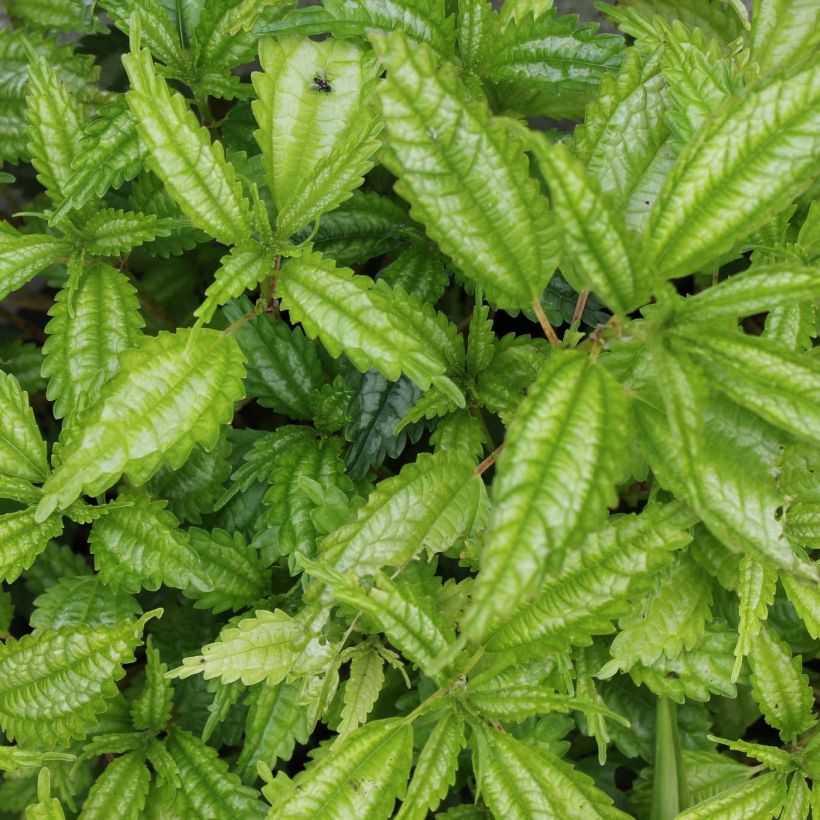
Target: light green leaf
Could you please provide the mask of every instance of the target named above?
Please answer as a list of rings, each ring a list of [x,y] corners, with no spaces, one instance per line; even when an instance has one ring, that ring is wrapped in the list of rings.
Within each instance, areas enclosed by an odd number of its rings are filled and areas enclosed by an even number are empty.
[[[574,131],[574,142],[577,155],[586,166],[588,175],[595,178],[603,194],[609,197],[614,206],[621,208],[627,225],[636,232],[641,229],[674,161],[675,155],[671,148],[670,130],[665,117],[668,108],[667,91],[658,58],[643,60],[638,50],[626,50],[623,64],[617,76],[606,75],[602,78],[598,98],[587,107],[583,123]]]
[[[103,772],[92,786],[79,814],[79,820],[105,820],[114,816],[123,820],[137,820],[144,816],[142,812],[150,785],[151,774],[145,763],[143,752],[133,751],[119,757],[108,764]]]
[[[774,425],[809,443],[820,441],[820,361],[800,353],[792,352],[776,342],[742,333],[711,328],[707,332],[702,326],[681,327],[675,337],[680,338],[684,347],[703,367],[711,385],[724,392],[736,402],[752,411]]]
[[[365,175],[375,164],[375,155],[381,145],[378,136],[381,130],[380,120],[368,109],[364,109],[328,154],[320,158],[305,181],[280,209],[276,221],[277,235],[282,239],[286,239],[310,223],[314,223],[325,213],[333,210],[350,197],[355,189],[362,185]]]
[[[78,232],[77,241],[88,254],[104,257],[114,257],[126,254],[133,248],[151,241],[158,237],[166,237],[179,225],[178,221],[136,211],[126,211],[111,209],[102,209],[83,223],[82,230]],[[69,234],[69,227],[66,223],[63,228]],[[188,225],[186,220],[183,225]]]
[[[205,680],[218,677],[226,684],[239,679],[246,687],[265,680],[270,687],[282,681],[288,673],[302,636],[301,625],[281,610],[269,611],[257,610],[254,617],[246,617],[223,630],[218,641],[204,646],[200,655],[185,658],[182,665],[167,674],[169,678],[183,679],[201,672]]]
[[[543,4],[537,4],[533,12],[520,14],[506,22],[499,35],[494,38],[482,72],[498,86],[499,98],[507,108],[522,111],[528,115],[553,113],[550,106],[558,95],[578,95],[582,106],[588,93],[594,92],[605,75],[617,71],[623,59],[624,43],[621,37],[610,34],[599,34],[595,23],[580,23],[576,14],[560,16],[554,8],[542,12]]]
[[[36,482],[43,482],[48,472],[46,446],[25,393],[14,376],[0,371],[0,475]]]
[[[211,580],[204,570],[196,552],[189,543],[187,534],[178,528],[178,521],[165,507],[165,501],[151,501],[147,495],[124,493],[117,498],[129,505],[111,510],[94,522],[89,537],[89,545],[94,557],[95,566],[106,583],[113,588],[135,593],[143,589],[156,590],[163,584],[185,590],[191,587],[204,591],[212,589]]]
[[[731,749],[740,752],[745,756],[762,763],[769,769],[783,773],[788,773],[799,767],[799,760],[797,756],[783,748],[739,740],[731,740],[709,735],[709,739],[725,745]]]
[[[232,166],[225,160],[223,148],[219,142],[212,143],[207,129],[200,126],[179,92],[171,92],[166,82],[156,74],[149,52],[142,49],[123,57],[123,63],[131,83],[131,90],[125,95],[137,124],[137,130],[148,151],[147,164],[163,182],[176,203],[195,225],[223,243],[234,244],[244,241],[251,233],[251,210]]]
[[[297,743],[306,744],[313,728],[309,710],[298,700],[299,686],[295,683],[282,682],[275,686],[260,684],[251,689],[249,695],[249,708],[245,726],[244,742],[236,764],[237,772],[245,782],[251,782],[257,778],[256,766],[258,761],[273,770],[278,760],[289,761]]]
[[[19,641],[10,639],[0,647],[0,725],[8,737],[24,743],[49,748],[67,745],[72,738],[82,739],[96,723],[96,718],[105,708],[105,701],[117,693],[116,681],[124,675],[123,665],[134,660],[133,649],[140,644],[143,627],[148,620],[161,614],[162,610],[153,610],[137,620],[126,619],[111,627],[73,627],[24,636]]]
[[[454,327],[433,311],[399,289],[394,290],[367,277],[354,275],[350,268],[342,268],[314,253],[291,260],[282,268],[279,290],[292,321],[300,321],[309,337],[319,338],[332,356],[337,357],[343,352],[362,373],[373,366],[390,380],[396,381],[403,372],[423,389],[428,389],[433,383],[450,384],[451,390],[458,391],[444,375],[458,360],[458,351],[463,356],[463,347]]]
[[[338,735],[337,744],[345,736],[366,721],[378,698],[384,682],[384,658],[371,646],[365,644],[354,653],[350,663],[349,677],[345,684],[340,723],[337,728]]]
[[[83,113],[79,103],[43,57],[29,65],[29,81],[26,100],[26,112],[31,160],[38,172],[38,179],[53,202],[58,205],[65,193],[67,183],[72,174],[72,164],[80,149],[80,141],[83,122]]]
[[[457,30],[458,50],[462,65],[466,70],[478,73],[480,67],[488,55],[493,42],[493,37],[498,34],[497,19],[492,4],[486,0],[459,0],[458,5]]]
[[[252,80],[259,99],[251,105],[260,129],[254,134],[262,150],[267,182],[280,213],[277,219],[278,234],[285,238],[311,220],[309,203],[321,193],[316,186],[323,174],[340,170],[352,135],[373,143],[362,120],[371,118],[364,108],[364,99],[372,88],[376,75],[376,65],[373,56],[351,42],[329,39],[319,42],[296,36],[287,36],[277,40],[265,39],[260,46],[260,60],[263,71],[253,74]],[[315,83],[317,77],[331,86],[331,92],[323,92]],[[349,170],[351,182],[363,172],[354,168]],[[314,186],[312,193],[305,190],[304,185]],[[309,216],[302,221],[299,211]]]
[[[660,277],[673,278],[696,271],[726,252],[784,208],[809,185],[818,168],[817,151],[820,129],[820,67],[815,67],[755,89],[724,105],[684,149],[667,179],[646,226],[645,264]]]
[[[780,815],[780,820],[807,820],[811,807],[811,792],[803,775],[799,773],[795,773],[792,777],[789,786],[783,808]]]
[[[109,188],[119,188],[124,182],[133,178],[143,167],[145,148],[138,136],[134,119],[126,103],[125,95],[118,95],[114,101],[100,108],[98,117],[86,126],[81,140],[79,152],[72,162],[72,172],[63,186],[63,200],[50,216],[50,224],[58,224],[68,212],[80,209],[95,197],[102,197]]]
[[[777,262],[768,264],[755,265],[743,273],[733,276],[693,296],[687,298],[677,312],[677,316],[683,321],[704,322],[718,319],[747,316],[790,305],[801,300],[814,300],[820,298],[820,276],[815,268],[788,262]]]
[[[607,507],[616,503],[615,484],[622,469],[627,403],[623,390],[606,371],[575,351],[556,351],[547,361],[507,431],[505,449],[499,459],[492,494],[493,507],[487,530],[473,605],[465,620],[470,638],[477,641],[485,635],[495,617],[505,619],[539,589],[547,569],[560,569],[567,553],[602,523]]]
[[[472,101],[452,65],[437,66],[434,54],[428,47],[414,44],[398,32],[383,40],[374,40],[389,77],[378,89],[388,142],[383,162],[399,179],[395,190],[411,204],[411,215],[425,226],[428,234],[468,277],[478,283],[491,303],[507,310],[527,306],[540,295],[558,261],[558,235],[549,215],[547,202],[530,176],[527,158],[507,124],[491,119],[487,107]]]
[[[58,537],[63,531],[62,517],[57,514],[49,516],[41,521],[36,521],[36,508],[32,506],[25,509],[0,515],[0,577],[8,583],[15,581],[22,571],[29,568],[36,558],[46,547],[49,539]]]
[[[776,589],[777,575],[774,571],[745,554],[740,561],[737,591],[739,600],[739,613],[738,640],[735,650],[736,660],[732,675],[735,682],[739,676],[743,659],[750,651],[754,637],[759,633],[762,621],[766,620],[768,609],[773,602]]]
[[[753,817],[763,820],[777,816],[785,800],[786,794],[785,776],[775,773],[766,773],[733,788],[721,791],[716,795],[686,810],[678,816],[678,820],[742,820]]]
[[[749,659],[752,671],[751,678],[752,694],[759,705],[767,723],[778,730],[785,742],[794,742],[797,735],[813,726],[817,720],[812,713],[814,697],[808,678],[803,672],[801,656],[793,657],[788,647],[771,628],[761,624],[760,631],[752,638]]]
[[[131,712],[134,728],[140,730],[162,731],[171,718],[174,695],[173,689],[166,677],[167,665],[162,663],[159,650],[154,647],[149,636],[146,647],[145,677],[142,690],[131,706]]]
[[[674,565],[660,574],[653,591],[636,606],[631,614],[620,621],[621,630],[611,644],[610,651],[614,661],[612,666],[626,671],[637,662],[650,665],[662,655],[672,658],[676,657],[685,649],[692,649],[703,635],[707,621],[711,620],[712,585],[708,574],[684,553],[679,555]]]
[[[142,337],[137,348],[121,353],[119,371],[103,386],[98,397],[63,434],[59,446],[60,463],[44,485],[45,494],[38,508],[38,518],[42,520],[55,509],[64,509],[83,493],[98,494],[112,486],[125,472],[134,484],[144,483],[164,463],[176,469],[186,461],[195,443],[210,449],[218,442],[219,426],[231,420],[234,404],[243,394],[241,379],[244,375],[242,356],[235,341],[214,331],[181,329],[174,333],[163,332],[155,337]]]
[[[754,0],[752,16],[751,43],[752,59],[759,64],[763,73],[779,68],[787,68],[806,55],[813,53],[820,44],[820,10],[812,0]]]
[[[381,481],[357,514],[356,519],[327,536],[320,542],[320,557],[341,572],[351,570],[359,577],[374,573],[387,565],[399,567],[423,551],[430,553],[442,552],[468,534],[476,514],[481,480],[474,472],[474,463],[469,459],[443,452],[433,455],[421,454],[415,462],[405,465],[397,476]]]
[[[802,580],[783,573],[781,577],[781,582],[788,598],[810,635],[816,639],[820,639],[820,589],[816,583]]]
[[[286,817],[290,820],[307,820],[323,815],[348,820],[365,817],[387,817],[391,815],[396,797],[402,793],[408,777],[412,755],[412,727],[400,721],[391,719],[368,723],[350,734],[331,754],[327,754],[307,766],[295,779],[295,787],[279,802],[274,805],[269,817]]]
[[[51,752],[33,751],[13,746],[3,745],[0,749],[0,770],[7,772],[14,772],[20,769],[31,768],[39,768],[45,763],[53,761],[72,762],[76,757],[70,754]]]
[[[550,195],[565,251],[565,272],[577,290],[591,289],[615,312],[628,313],[647,299],[646,275],[637,260],[637,255],[625,226],[618,213],[611,207],[594,182],[585,172],[583,165],[561,144],[548,145],[544,139],[533,143],[540,166],[550,186]]]
[[[10,293],[21,287],[48,266],[69,254],[71,245],[66,241],[46,234],[25,234],[0,232],[0,301]]]
[[[123,273],[104,263],[95,263],[84,270],[73,292],[66,286],[59,292],[49,312],[52,318],[46,328],[49,337],[43,348],[45,356],[41,374],[50,381],[46,396],[54,402],[54,417],[59,418],[71,415],[98,380],[105,381],[119,370],[119,354],[137,343],[144,323],[134,288]]]
[[[37,781],[37,803],[28,805],[25,812],[26,820],[65,820],[65,814],[59,799],[51,796],[51,776],[50,769],[46,767],[40,770]]]
[[[164,743],[164,748],[176,768],[179,781],[169,808],[168,817],[179,818],[235,817],[250,820],[261,820],[265,815],[265,808],[254,789],[241,785],[236,775],[229,773],[227,763],[218,756],[217,750],[207,745],[190,733],[174,727],[169,733]]]
[[[126,618],[138,616],[142,610],[137,601],[130,595],[118,594],[103,583],[99,574],[78,576],[64,576],[34,600],[35,608],[30,617],[30,625],[36,630],[43,631],[82,626],[113,626]]]
[[[482,796],[495,817],[502,817],[506,820],[530,820],[535,817],[554,818],[574,817],[595,818],[624,818],[628,816],[613,807],[610,798],[596,787],[591,779],[543,748],[527,744],[502,731],[497,731],[474,721],[472,725],[479,762],[474,767],[477,773]]]
[[[207,288],[204,302],[193,312],[199,319],[199,324],[208,323],[219,306],[226,304],[229,300],[241,296],[245,291],[253,288],[267,277],[274,274],[274,261],[277,256],[276,250],[265,246],[254,240],[249,240],[241,244],[234,246],[228,254],[222,257],[219,267],[214,275],[214,280]]]

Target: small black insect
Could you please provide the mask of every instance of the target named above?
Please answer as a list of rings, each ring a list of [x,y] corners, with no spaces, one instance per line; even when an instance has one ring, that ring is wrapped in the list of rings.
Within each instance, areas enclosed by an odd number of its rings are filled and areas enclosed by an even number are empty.
[[[333,90],[331,85],[326,76],[317,74],[313,79],[313,83],[310,87],[311,90],[320,91],[320,92],[329,93]]]

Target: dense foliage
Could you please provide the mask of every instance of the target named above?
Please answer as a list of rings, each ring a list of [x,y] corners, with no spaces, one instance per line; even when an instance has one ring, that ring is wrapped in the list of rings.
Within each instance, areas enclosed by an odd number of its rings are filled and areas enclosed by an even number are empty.
[[[291,0],[9,0],[0,39],[0,155],[6,219],[0,233],[0,818],[447,818],[794,818],[819,817],[820,740],[815,703],[820,677],[820,370],[815,309],[820,293],[820,6],[813,0],[755,0],[751,20],[738,0],[627,0],[602,8],[617,35],[533,0],[337,0],[301,7]]]

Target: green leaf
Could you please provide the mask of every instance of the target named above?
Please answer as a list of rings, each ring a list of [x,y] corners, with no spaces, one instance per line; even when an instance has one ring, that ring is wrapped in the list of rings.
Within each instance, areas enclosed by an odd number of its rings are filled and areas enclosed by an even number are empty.
[[[254,789],[241,785],[236,775],[229,773],[227,763],[220,759],[216,750],[206,744],[190,733],[174,727],[169,733],[163,745],[176,768],[179,781],[169,808],[169,817],[233,817],[251,820],[265,817],[265,808]]]
[[[274,275],[274,261],[277,256],[276,250],[265,246],[252,239],[235,246],[220,261],[220,266],[215,273],[213,282],[207,288],[204,302],[193,312],[199,319],[199,324],[210,322],[217,308],[230,300],[241,296],[245,291],[253,288],[267,277]]]
[[[248,394],[255,397],[260,405],[295,419],[310,419],[312,414],[311,395],[323,382],[322,368],[314,345],[306,339],[300,328],[289,328],[284,321],[272,321],[265,314],[253,318],[239,326],[234,335],[247,361],[247,374],[245,385]],[[230,322],[236,322],[252,310],[251,302],[244,298],[227,305],[222,311]]]
[[[173,689],[166,678],[167,665],[162,663],[159,650],[154,647],[149,636],[146,647],[146,655],[145,678],[142,691],[131,705],[131,712],[134,728],[140,730],[162,731],[171,718],[174,694]]]
[[[766,620],[768,609],[773,603],[776,589],[777,573],[746,555],[741,558],[737,590],[739,601],[739,613],[738,640],[735,650],[736,661],[733,671],[733,681],[738,679],[743,659],[751,650],[753,640],[760,630],[762,621]]]
[[[366,277],[354,275],[351,269],[336,267],[332,262],[314,253],[290,260],[282,270],[279,291],[292,320],[301,322],[308,336],[314,339],[318,336],[331,355],[337,357],[343,352],[362,373],[374,366],[389,380],[397,380],[403,372],[424,390],[434,383],[443,384],[449,382],[444,376],[463,348],[453,326],[400,289],[393,290]]]
[[[300,625],[281,610],[269,611],[257,610],[254,617],[243,618],[236,625],[223,629],[218,641],[204,646],[200,655],[185,658],[182,665],[168,673],[167,677],[184,679],[201,672],[205,680],[218,677],[226,684],[240,679],[246,687],[265,680],[270,687],[282,681],[288,673],[302,635]]]
[[[499,459],[492,494],[493,508],[487,530],[473,605],[466,618],[468,636],[477,641],[486,634],[494,618],[507,619],[517,607],[537,591],[548,569],[559,569],[569,552],[602,523],[607,507],[616,503],[614,484],[620,476],[626,419],[627,401],[622,389],[607,372],[575,351],[559,351],[548,359],[508,430],[504,450]]]
[[[45,763],[52,761],[72,762],[76,757],[70,754],[50,752],[32,751],[13,746],[3,745],[0,749],[0,771],[11,772],[26,768],[39,768]]]
[[[372,574],[388,565],[398,567],[425,551],[431,554],[444,551],[469,533],[479,504],[481,478],[475,475],[472,460],[443,452],[433,455],[421,454],[416,461],[404,466],[398,475],[380,482],[363,507],[358,510],[355,520],[325,537],[320,544],[320,557],[342,573],[352,570],[357,577]]]
[[[741,740],[734,741],[713,736],[709,736],[710,740],[723,744],[733,750],[741,753],[745,756],[762,763],[769,769],[783,773],[788,773],[799,767],[798,757],[785,749]]]
[[[60,800],[51,796],[51,789],[50,768],[42,768],[38,775],[37,786],[37,803],[26,806],[26,820],[65,820],[65,815]]]
[[[95,263],[84,270],[75,288],[63,287],[49,312],[52,318],[45,329],[49,337],[43,348],[45,356],[41,375],[49,380],[46,396],[54,402],[53,412],[56,418],[68,417],[79,407],[81,400],[92,392],[92,386],[113,376],[119,370],[119,354],[137,344],[143,324],[139,303],[134,288],[123,273],[104,263]]]
[[[350,663],[349,677],[345,684],[341,720],[337,728],[339,739],[348,734],[366,721],[378,698],[384,682],[384,658],[371,646],[365,644],[354,653]]]
[[[548,146],[543,139],[534,143],[539,164],[550,186],[550,193],[567,259],[564,263],[573,274],[571,278],[577,290],[592,289],[614,312],[627,313],[647,299],[646,277],[637,260],[637,256],[623,222],[598,189],[593,180],[587,176],[581,163],[561,144]]]
[[[596,787],[591,779],[543,748],[528,745],[508,734],[474,722],[472,726],[475,740],[478,760],[474,767],[477,773],[482,796],[495,817],[503,817],[512,820],[529,820],[534,817],[624,818],[628,816],[613,807],[610,798]]]
[[[105,708],[105,701],[117,693],[116,681],[124,675],[123,665],[134,660],[134,648],[140,645],[143,627],[148,620],[161,614],[161,609],[144,614],[139,620],[126,619],[111,627],[73,627],[25,636],[19,640],[9,639],[0,649],[0,723],[8,737],[24,743],[50,748],[67,745],[72,738],[82,739],[96,723],[96,718]]]
[[[433,304],[437,302],[449,283],[446,259],[430,241],[414,241],[405,246],[396,256],[394,260],[379,272],[379,278],[394,288],[400,287],[423,302]]]
[[[36,521],[36,508],[32,506],[25,509],[0,515],[0,577],[9,583],[17,579],[22,571],[29,568],[36,558],[46,547],[49,539],[58,537],[64,530],[61,515],[52,515],[40,521]]]
[[[445,655],[451,648],[450,638],[441,627],[439,614],[435,609],[434,602],[425,595],[422,599],[406,587],[402,587],[381,574],[376,576],[375,585],[366,591],[353,580],[318,562],[299,556],[299,561],[309,574],[330,586],[336,599],[353,607],[373,618],[393,644],[410,660],[424,670],[431,670],[439,656]]]
[[[462,65],[468,71],[477,72],[489,53],[494,37],[497,33],[496,17],[494,13],[494,8],[488,0],[459,0],[457,24],[458,50]]]
[[[638,662],[649,665],[662,655],[672,658],[676,657],[685,649],[692,649],[702,637],[707,621],[711,620],[712,586],[709,576],[699,565],[685,555],[680,555],[673,566],[661,573],[652,592],[634,608],[632,613],[620,621],[621,630],[611,644],[610,651],[614,662],[606,667],[627,670]]]
[[[130,595],[117,593],[101,582],[101,576],[96,575],[64,576],[34,600],[35,608],[29,619],[30,624],[35,630],[44,631],[83,626],[97,627],[102,626],[114,626],[125,618],[138,616],[142,610],[137,601]]]
[[[816,583],[807,582],[784,573],[781,577],[781,582],[790,602],[801,619],[807,631],[813,638],[820,639],[820,591]]]
[[[46,446],[41,435],[27,396],[14,376],[0,371],[0,475],[36,482],[42,482],[48,473]]]
[[[602,78],[598,98],[587,107],[583,123],[574,132],[574,142],[577,155],[586,166],[588,175],[595,178],[602,192],[617,207],[622,208],[625,222],[633,231],[641,229],[660,190],[664,179],[674,160],[674,154],[670,147],[670,131],[665,116],[668,107],[666,86],[660,71],[660,62],[657,58],[643,60],[638,50],[626,50],[622,67],[616,76],[607,75]],[[630,123],[626,131],[624,123]]]
[[[244,375],[242,356],[235,341],[214,331],[181,329],[174,333],[164,332],[155,337],[142,337],[137,348],[121,353],[119,371],[103,386],[98,397],[63,434],[59,443],[60,463],[44,485],[45,494],[38,508],[38,518],[43,519],[55,509],[64,509],[83,493],[98,494],[111,486],[125,473],[134,484],[144,483],[164,463],[175,469],[186,461],[195,443],[210,449],[216,444],[220,425],[229,421],[233,414],[233,405],[243,394],[241,380]]]
[[[795,773],[791,779],[782,811],[780,815],[780,820],[807,820],[811,807],[811,793],[807,784],[806,779],[801,773]]]
[[[188,532],[191,546],[198,554],[202,570],[214,588],[210,591],[187,589],[185,594],[196,599],[195,607],[209,609],[216,613],[231,609],[236,611],[264,597],[270,586],[270,573],[255,547],[246,543],[241,533],[235,531],[232,535],[224,530],[216,529],[210,532],[192,527]]]
[[[790,204],[807,186],[817,170],[816,137],[820,123],[820,68],[809,68],[786,79],[779,79],[730,101],[704,126],[682,152],[667,179],[646,226],[645,265],[665,279],[682,276],[709,264]]]
[[[529,115],[552,113],[550,105],[558,94],[585,94],[595,91],[604,76],[617,71],[623,59],[624,43],[621,37],[610,34],[599,34],[595,23],[580,23],[576,14],[560,16],[554,8],[541,13],[542,5],[537,5],[535,11],[510,19],[491,43],[490,53],[482,72],[497,85],[499,97],[507,108],[520,110]]]
[[[684,651],[674,659],[663,656],[648,667],[638,663],[630,669],[630,675],[637,685],[644,684],[657,695],[668,697],[676,703],[681,704],[687,699],[703,702],[709,700],[711,693],[728,698],[736,698],[737,690],[732,680],[733,651],[737,636],[735,631],[710,625],[702,638],[693,649]]]
[[[191,546],[186,533],[178,529],[178,521],[165,507],[165,501],[151,501],[147,495],[123,493],[117,497],[128,505],[113,509],[94,522],[89,537],[89,543],[96,567],[105,582],[115,590],[122,589],[133,594],[143,589],[156,590],[163,584],[185,590],[191,587],[203,591],[212,589],[211,580],[204,570],[196,552]]]
[[[805,55],[810,54],[820,45],[820,11],[811,0],[754,0],[752,17],[751,44],[752,59],[759,64],[763,73],[792,65]]]
[[[753,266],[745,272],[731,277],[686,299],[677,312],[681,321],[703,322],[726,318],[747,316],[790,305],[801,300],[814,300],[820,298],[820,279],[815,268],[787,261]]]
[[[435,811],[454,784],[459,761],[459,754],[465,744],[464,719],[455,711],[449,710],[436,723],[419,756],[401,808],[396,816],[396,820],[424,820],[430,811]]]
[[[177,224],[175,220],[159,217],[153,214],[145,214],[135,211],[126,211],[110,209],[102,209],[84,223],[83,228],[78,237],[78,244],[81,243],[87,253],[96,256],[110,257],[121,256],[128,253],[134,247],[150,242],[156,238],[168,236]]]
[[[548,204],[530,175],[528,162],[507,123],[490,119],[487,107],[469,100],[467,92],[452,65],[437,66],[433,52],[427,46],[415,45],[398,32],[383,40],[374,40],[389,77],[378,89],[388,139],[383,162],[399,179],[395,190],[411,204],[411,214],[464,273],[478,283],[491,303],[506,310],[528,306],[542,291],[558,261],[557,232],[549,216]]]
[[[794,742],[797,735],[813,726],[816,720],[812,713],[814,697],[808,678],[803,672],[801,657],[793,657],[788,647],[768,626],[762,625],[760,631],[752,638],[749,659],[752,671],[751,678],[752,693],[769,725],[778,730],[785,742]]]
[[[207,129],[200,126],[179,93],[170,91],[166,82],[156,74],[149,52],[142,49],[123,57],[123,63],[131,83],[131,89],[126,95],[129,106],[137,123],[137,130],[148,151],[147,165],[162,181],[181,210],[190,218],[194,225],[224,243],[235,244],[247,239],[251,231],[251,211],[233,167],[225,160],[223,148],[219,142],[212,143]]]
[[[62,187],[63,200],[50,216],[50,224],[57,224],[71,211],[80,209],[96,197],[102,197],[110,188],[117,189],[125,182],[135,177],[143,167],[145,148],[138,136],[134,119],[130,112],[124,95],[118,95],[114,101],[100,108],[97,118],[86,125],[81,139],[79,151],[72,161],[72,172]]]
[[[820,362],[803,354],[792,352],[776,342],[742,333],[711,328],[706,333],[701,326],[691,326],[680,329],[676,334],[681,340],[684,347],[704,368],[711,385],[724,392],[734,401],[752,411],[774,425],[809,443],[820,441]]]
[[[61,258],[68,255],[70,251],[70,244],[64,240],[46,234],[7,234],[0,232],[0,300],[24,285],[44,269]]]
[[[249,695],[249,708],[245,726],[245,738],[236,766],[238,773],[246,783],[257,778],[256,766],[258,761],[273,770],[278,760],[290,761],[296,744],[306,744],[313,728],[308,710],[298,699],[299,685],[294,683],[282,682],[275,686],[260,684],[251,689]]]
[[[775,773],[766,773],[733,788],[724,790],[678,815],[678,820],[716,820],[729,817],[752,817],[764,819],[778,816],[786,796],[785,776]]]
[[[307,820],[324,814],[329,817],[387,817],[391,815],[396,797],[403,792],[409,773],[412,751],[413,732],[410,725],[397,720],[382,720],[366,724],[350,734],[334,750],[308,765],[295,779],[295,787],[270,809],[272,816],[286,817],[290,820]]]
[[[79,814],[79,820],[104,820],[113,816],[120,817],[124,820],[137,820],[141,817],[150,784],[151,774],[145,763],[143,752],[133,751],[119,757],[107,765],[104,771],[92,786]]]
[[[29,65],[29,81],[26,100],[26,115],[29,137],[29,149],[32,163],[38,171],[38,179],[53,202],[58,205],[65,193],[66,185],[72,173],[72,163],[80,149],[80,140],[83,122],[83,113],[78,102],[43,57]]]

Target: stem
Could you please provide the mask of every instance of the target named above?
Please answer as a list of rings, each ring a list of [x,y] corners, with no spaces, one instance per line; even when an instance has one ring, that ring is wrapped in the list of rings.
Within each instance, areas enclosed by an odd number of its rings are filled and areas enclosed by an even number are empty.
[[[572,324],[579,323],[581,319],[586,306],[587,301],[589,294],[589,289],[585,289],[579,293],[572,319]]]
[[[232,323],[229,327],[222,331],[221,336],[228,336],[232,335],[243,325],[258,315],[255,310],[251,310]]]
[[[689,805],[689,798],[685,771],[681,752],[675,704],[666,697],[658,697],[656,712],[656,739],[652,804],[650,820],[672,820]]]
[[[475,475],[481,475],[491,466],[495,463],[497,457],[504,448],[504,443],[502,443],[481,462],[475,469]]]
[[[540,300],[537,298],[532,301],[532,306],[545,335],[553,347],[559,347],[560,341],[553,327],[549,321],[541,305]]]

